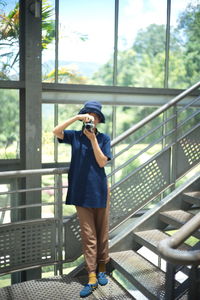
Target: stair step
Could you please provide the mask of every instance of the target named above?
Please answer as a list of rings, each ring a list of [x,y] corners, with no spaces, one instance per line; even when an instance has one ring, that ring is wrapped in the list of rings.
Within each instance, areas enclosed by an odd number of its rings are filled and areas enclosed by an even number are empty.
[[[189,192],[183,193],[183,200],[188,203],[198,206],[200,206],[200,193],[199,191],[195,191],[193,192]]]
[[[71,300],[80,299],[79,294],[80,290],[83,288],[83,284],[87,283],[87,277],[82,276],[73,278],[68,275],[59,276],[48,278],[44,278],[40,280],[32,280],[6,287],[0,289],[0,299],[25,300],[31,300],[35,299],[40,300],[48,300],[52,299],[61,300]],[[98,299],[101,300],[105,300],[114,299],[118,300],[125,299],[130,300],[134,298],[111,277],[108,276],[109,283],[105,286],[100,286],[86,299],[94,300]]]
[[[137,253],[131,250],[127,250],[129,251],[115,252],[110,254],[112,264],[121,273],[136,287],[149,299],[164,299],[165,293],[165,273]],[[178,285],[178,283],[175,284]]]
[[[134,232],[133,233],[134,240],[141,245],[145,246],[146,247],[157,254],[159,254],[157,247],[160,241],[169,237],[169,235],[157,229],[152,229],[154,230],[149,230]],[[177,249],[182,250],[187,250],[191,249],[191,247],[185,244],[182,245],[182,246]]]
[[[181,210],[171,210],[173,211],[168,211],[160,212],[159,217],[161,221],[166,222],[164,223],[177,227],[175,228],[179,228],[191,219],[194,215],[185,211]],[[198,230],[192,235],[198,238],[200,238],[200,231]]]

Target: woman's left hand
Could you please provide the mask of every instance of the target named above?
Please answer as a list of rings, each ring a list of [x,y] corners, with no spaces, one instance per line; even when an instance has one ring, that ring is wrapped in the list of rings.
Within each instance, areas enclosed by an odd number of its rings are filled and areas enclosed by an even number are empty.
[[[95,133],[91,132],[86,129],[85,128],[83,132],[90,141],[94,140],[96,136],[95,137]]]

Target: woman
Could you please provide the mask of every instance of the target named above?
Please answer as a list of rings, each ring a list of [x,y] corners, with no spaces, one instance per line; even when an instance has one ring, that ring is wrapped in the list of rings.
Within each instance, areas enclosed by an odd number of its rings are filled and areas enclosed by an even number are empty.
[[[70,204],[75,205],[80,224],[84,256],[89,278],[88,284],[84,286],[80,293],[80,297],[85,297],[91,294],[98,284],[105,285],[109,282],[106,276],[106,264],[109,260],[108,250],[109,208],[109,193],[107,180],[104,167],[111,158],[110,143],[110,139],[108,135],[99,132],[95,126],[99,123],[105,123],[105,117],[101,111],[102,107],[100,103],[95,101],[88,101],[76,116],[71,118],[54,128],[53,132],[60,143],[64,143],[71,144],[72,148],[72,155],[68,179],[68,188],[66,204]],[[77,120],[83,121],[84,124],[82,130],[78,131],[72,130],[64,130]]]

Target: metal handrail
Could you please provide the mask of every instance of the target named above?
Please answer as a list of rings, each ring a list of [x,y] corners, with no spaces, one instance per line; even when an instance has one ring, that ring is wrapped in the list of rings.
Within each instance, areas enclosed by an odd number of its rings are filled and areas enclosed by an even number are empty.
[[[0,172],[0,178],[14,178],[25,177],[29,175],[51,175],[67,173],[69,171],[69,167],[65,167],[67,168],[50,168],[40,169],[22,170],[10,171]]]
[[[200,228],[200,212],[196,215],[185,224],[174,234],[170,237],[163,240],[158,244],[158,249],[161,255],[161,257],[168,261],[172,263],[186,265],[198,265],[200,262],[200,250],[189,251],[183,250],[177,250],[176,248],[180,245],[197,230]]]
[[[181,100],[199,87],[200,87],[200,81],[195,84],[175,97],[170,101],[159,108],[142,120],[136,124],[114,139],[113,139],[111,143],[111,147],[113,147],[126,138],[143,126],[153,119],[158,116],[172,106],[177,103]]]

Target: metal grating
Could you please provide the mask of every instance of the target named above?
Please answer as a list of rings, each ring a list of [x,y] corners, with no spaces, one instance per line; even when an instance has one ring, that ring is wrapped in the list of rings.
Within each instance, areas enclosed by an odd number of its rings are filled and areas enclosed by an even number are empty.
[[[181,139],[177,145],[177,177],[179,177],[182,175],[193,166],[200,162],[200,150],[199,131],[200,127],[198,127],[190,133],[188,135]]]
[[[111,253],[112,262],[115,267],[121,272],[149,299],[165,299],[165,273],[152,264],[135,252],[130,250],[131,251],[125,251],[121,252]]]
[[[146,246],[150,249],[151,249],[156,252],[154,253],[159,253],[157,247],[159,243],[159,242],[169,237],[170,236],[161,231],[157,229],[151,229],[153,230],[149,230],[134,232],[134,239],[142,245]],[[179,249],[184,250],[189,250],[191,247],[185,244],[184,244],[180,246]]]
[[[169,149],[159,155],[156,159],[150,161],[146,164],[141,169],[137,170],[120,183],[115,186],[111,191],[111,204],[110,227],[112,228],[131,214],[136,211],[147,203],[151,198],[155,196],[167,186],[169,185],[170,179],[169,173],[170,157],[170,149]]]
[[[0,289],[0,299],[7,300],[73,300],[80,299],[79,294],[80,290],[83,288],[83,284],[86,283],[85,277],[80,277],[72,278],[66,274],[65,276],[58,276],[50,278],[46,278],[39,280],[33,280],[14,285]],[[109,299],[107,300],[135,299],[116,283],[116,281],[109,277],[109,283],[105,286],[99,286],[92,295],[87,297],[88,300],[96,300],[94,299],[104,300]]]
[[[73,215],[75,216],[69,220],[69,221],[65,223],[65,228],[64,226],[65,232],[65,244],[64,242],[65,248],[65,260],[68,261],[72,261],[79,257],[81,255],[82,251],[82,247],[81,238],[79,221],[78,220],[77,215]]]
[[[169,211],[166,211],[160,212],[160,219],[167,222],[167,224],[176,225],[174,226],[179,226],[179,227],[186,223],[188,221],[193,217],[193,215],[185,211],[181,210],[173,210]]]
[[[20,269],[29,266],[51,262],[55,262],[56,230],[56,223],[55,219],[45,219],[43,220],[38,220],[30,221],[8,224],[0,226],[0,273],[6,272],[17,268]]]

